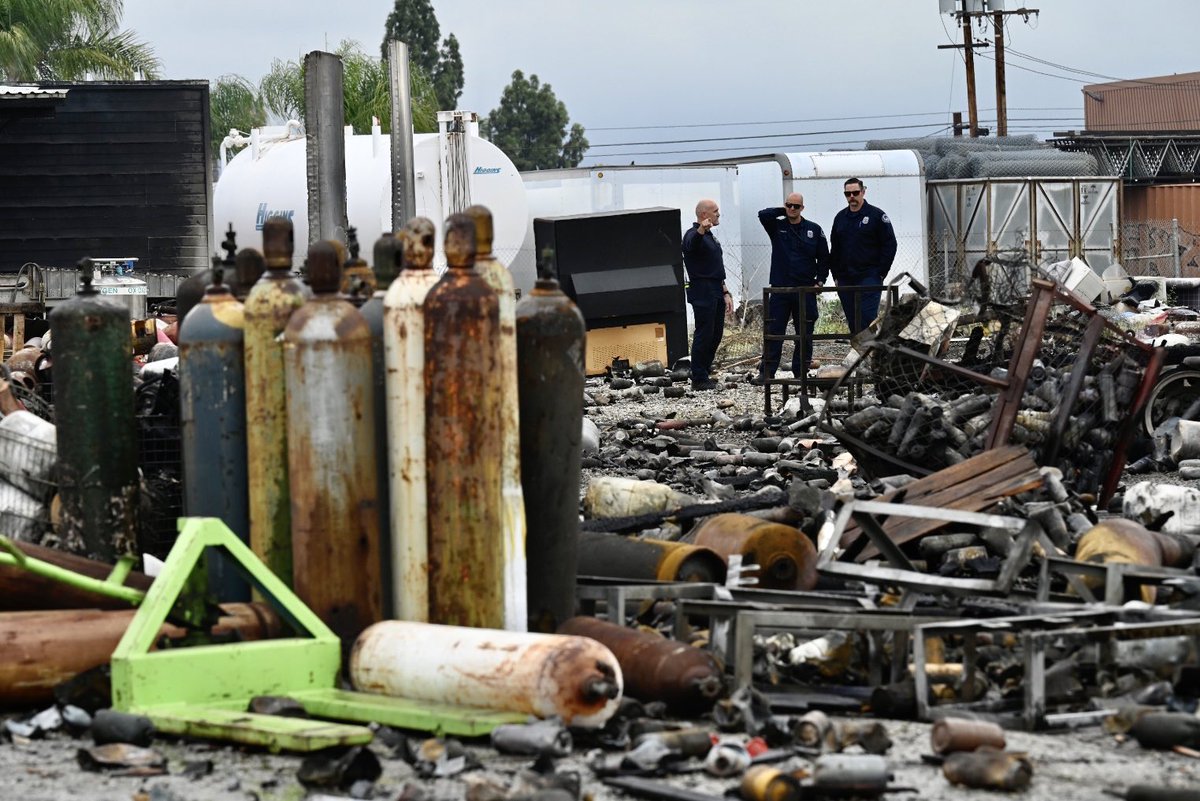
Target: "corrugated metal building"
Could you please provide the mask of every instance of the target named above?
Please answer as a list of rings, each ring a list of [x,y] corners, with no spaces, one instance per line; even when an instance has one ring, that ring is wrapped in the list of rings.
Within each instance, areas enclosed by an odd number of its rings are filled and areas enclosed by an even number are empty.
[[[1200,277],[1200,184],[1125,185],[1123,195],[1123,264],[1131,274],[1171,276],[1193,278]]]
[[[1200,131],[1200,71],[1172,75],[1088,85],[1083,88],[1085,127],[1088,132],[1135,132],[1139,133],[1164,132]]]

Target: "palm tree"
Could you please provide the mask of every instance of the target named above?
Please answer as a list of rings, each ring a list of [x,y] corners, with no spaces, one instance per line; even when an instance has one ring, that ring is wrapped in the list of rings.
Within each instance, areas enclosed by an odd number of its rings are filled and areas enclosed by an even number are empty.
[[[118,29],[123,10],[123,0],[0,0],[0,79],[13,81],[62,80],[81,80],[90,73],[96,77],[112,79],[157,78],[161,65],[151,47],[139,40],[134,32]]]

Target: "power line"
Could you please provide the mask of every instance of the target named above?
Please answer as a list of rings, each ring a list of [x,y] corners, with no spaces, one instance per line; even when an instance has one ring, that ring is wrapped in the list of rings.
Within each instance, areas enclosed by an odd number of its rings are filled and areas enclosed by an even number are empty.
[[[808,123],[813,122],[846,121],[881,119],[888,119],[925,116],[942,116],[945,112],[920,112],[886,115],[874,115],[769,121],[708,123],[631,126],[590,127],[588,131],[644,130],[663,129],[677,129],[715,127],[726,127],[760,125],[774,125]]]
[[[692,149],[599,154],[593,157],[606,159],[628,157],[633,158],[649,156],[700,153],[717,153],[739,151],[747,151],[747,146],[740,147]],[[860,144],[863,139],[851,139],[822,142],[794,142],[789,144],[796,146],[809,148],[843,144]],[[952,129],[953,125],[947,125],[919,138],[932,137]],[[745,155],[763,155],[760,153],[745,153]],[[589,154],[586,158],[594,158]]]
[[[642,142],[625,142],[598,144],[590,145],[594,147],[647,146],[669,144],[688,144],[706,142],[737,141],[761,139],[788,138],[849,133],[858,133],[891,130],[901,130],[933,127],[941,123],[926,123],[920,124],[850,129],[840,129],[824,131],[801,132],[725,137],[716,137],[676,140],[657,140]]]

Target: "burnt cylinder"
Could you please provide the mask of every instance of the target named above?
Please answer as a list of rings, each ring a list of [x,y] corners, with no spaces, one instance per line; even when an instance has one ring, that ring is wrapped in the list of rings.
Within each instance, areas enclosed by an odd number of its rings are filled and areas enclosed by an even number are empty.
[[[448,270],[429,293],[424,303],[425,339],[426,444],[430,620],[436,623],[501,629],[504,625],[505,544],[501,530],[502,432],[498,300],[494,291],[475,269],[475,224],[466,215],[452,215],[446,222],[445,248]]]
[[[294,311],[304,303],[308,290],[292,275],[293,229],[290,220],[276,217],[265,220],[262,233],[266,271],[250,290],[244,306],[244,334],[249,515],[251,549],[288,586],[292,585],[292,553],[287,451],[287,405],[283,345],[279,339]]]
[[[676,542],[634,538],[608,533],[582,532],[578,541],[578,575],[641,580],[678,581],[724,584],[726,575],[726,564],[719,554],[708,548]]]
[[[559,633],[587,637],[603,644],[614,654],[621,667],[627,696],[646,701],[663,701],[674,710],[685,713],[700,711],[711,706],[722,690],[722,669],[710,653],[686,644],[643,631],[588,617],[574,617],[560,625]]]
[[[752,765],[743,775],[740,789],[741,797],[747,801],[799,801],[803,797],[801,784],[796,778],[769,765]]]
[[[476,269],[497,296],[499,325],[497,341],[500,393],[501,479],[502,508],[500,533],[503,538],[504,554],[504,628],[516,631],[527,631],[526,515],[521,480],[520,437],[517,361],[515,284],[509,270],[492,256],[493,222],[491,213],[484,206],[472,205],[464,213],[474,221],[476,240]]]
[[[957,718],[943,718],[935,722],[931,729],[931,747],[935,754],[944,754],[963,751],[973,751],[981,747],[987,747],[1002,750],[1006,747],[1006,739],[1004,731],[1000,726],[992,722]]]
[[[385,386],[387,402],[388,477],[392,527],[391,551],[387,554],[392,578],[391,614],[403,620],[429,621],[429,558],[428,541],[424,359],[424,300],[439,278],[431,267],[435,244],[435,227],[430,220],[420,217],[410,220],[396,238],[404,267],[388,288],[384,299],[384,352],[386,367]]]
[[[57,430],[58,473],[61,514],[57,532],[69,550],[112,562],[117,555],[135,552],[138,497],[137,450],[131,353],[132,342],[128,311],[98,294],[91,286],[93,265],[87,259],[79,265],[83,288],[75,297],[55,307],[48,316],[54,347],[54,379],[56,416],[60,423]]]
[[[346,250],[348,255],[345,259],[339,282],[339,293],[354,306],[359,308],[373,297],[378,285],[376,276],[368,263],[360,257],[360,248],[355,227],[351,226],[347,230]]]
[[[574,614],[578,558],[579,494],[581,463],[582,399],[584,383],[585,322],[576,305],[560,289],[547,260],[533,289],[516,307],[517,373],[520,423],[521,485],[525,500],[526,545],[527,593],[528,629],[549,633]]]
[[[214,265],[213,280],[201,302],[191,310],[179,329],[179,368],[182,466],[184,478],[184,512],[187,516],[220,518],[241,541],[249,545],[249,522],[244,359],[244,325],[243,306],[223,282],[224,271]],[[208,564],[210,589],[220,601],[249,601],[250,586],[229,560],[210,553]]]
[[[1191,562],[1194,550],[1187,540],[1147,529],[1135,521],[1121,518],[1110,518],[1093,527],[1082,536],[1077,544],[1074,558],[1078,561],[1106,564],[1122,563],[1154,567],[1183,565]],[[1148,585],[1141,588],[1142,601],[1153,604],[1157,596],[1157,587]],[[1085,578],[1084,582],[1090,587],[1098,586],[1099,580]]]
[[[570,727],[599,728],[616,712],[622,689],[622,671],[614,655],[601,643],[582,637],[500,631],[386,620],[367,629],[355,644],[350,659],[350,677],[357,690],[414,700],[532,714],[544,718],[559,716]]]
[[[373,251],[374,275],[377,281],[375,290],[359,309],[370,330],[372,362],[371,375],[375,414],[373,431],[375,442],[375,470],[377,487],[381,565],[382,604],[385,617],[394,617],[393,586],[394,582],[389,555],[391,551],[391,528],[390,483],[388,479],[388,444],[386,378],[386,367],[384,351],[384,300],[387,288],[396,275],[397,241],[392,232],[386,232],[375,243]]]
[[[1010,792],[1023,790],[1029,786],[1032,776],[1032,764],[1025,754],[1011,753],[984,748],[976,751],[950,753],[942,764],[943,776],[953,784],[979,789],[990,789]]]
[[[817,582],[816,550],[811,540],[796,528],[747,515],[730,513],[715,515],[706,519],[693,533],[690,538],[694,544],[712,549],[728,561],[733,554],[743,556],[743,564],[758,564],[758,587],[766,589],[797,590],[811,590]]]
[[[382,617],[381,573],[377,497],[370,331],[360,313],[337,294],[340,265],[334,245],[323,241],[310,245],[307,264],[313,298],[293,314],[283,334],[287,397],[288,440],[287,445],[292,532],[293,580],[297,595],[349,646],[357,635]]]

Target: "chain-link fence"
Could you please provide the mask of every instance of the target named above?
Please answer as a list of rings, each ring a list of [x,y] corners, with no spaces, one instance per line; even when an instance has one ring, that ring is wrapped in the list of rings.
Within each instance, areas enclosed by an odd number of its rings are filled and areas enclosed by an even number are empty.
[[[1122,224],[1122,264],[1129,275],[1196,278],[1200,277],[1200,233],[1187,230],[1176,220],[1153,220],[1127,221]]]

